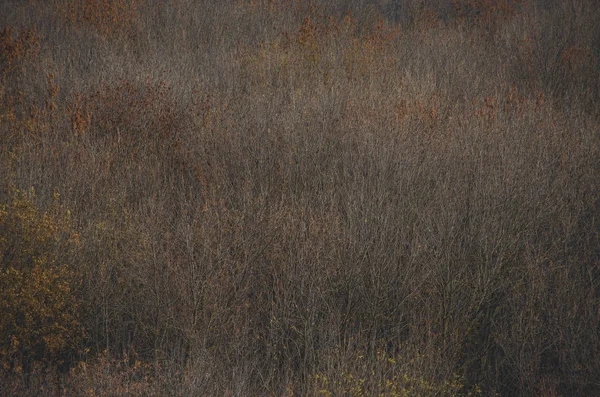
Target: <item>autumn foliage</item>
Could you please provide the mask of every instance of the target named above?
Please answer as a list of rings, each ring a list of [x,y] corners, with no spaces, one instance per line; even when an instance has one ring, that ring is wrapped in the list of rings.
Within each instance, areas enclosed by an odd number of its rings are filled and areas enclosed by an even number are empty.
[[[37,365],[50,366],[69,364],[77,352],[84,335],[79,313],[80,301],[79,290],[81,282],[73,259],[80,243],[77,235],[72,229],[68,212],[60,204],[57,194],[49,210],[43,211],[37,208],[34,191],[24,192],[16,190],[9,194],[10,202],[0,205],[0,256],[2,260],[0,271],[0,306],[2,314],[0,322],[0,361],[3,373],[30,371]]]

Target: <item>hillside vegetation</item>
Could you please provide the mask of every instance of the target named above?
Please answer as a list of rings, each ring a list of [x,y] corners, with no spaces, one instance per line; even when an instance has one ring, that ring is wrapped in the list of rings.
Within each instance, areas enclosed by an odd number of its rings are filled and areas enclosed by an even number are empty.
[[[30,0],[0,2],[0,395],[23,396],[591,396],[600,394],[600,9],[594,0],[436,0],[312,0]]]

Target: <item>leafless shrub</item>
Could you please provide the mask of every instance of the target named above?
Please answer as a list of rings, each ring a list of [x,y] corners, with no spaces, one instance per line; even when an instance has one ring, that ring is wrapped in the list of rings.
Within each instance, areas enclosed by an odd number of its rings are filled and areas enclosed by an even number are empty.
[[[0,130],[6,138],[0,146],[0,194],[5,196],[11,187],[36,190],[40,208],[49,207],[57,191],[71,213],[81,244],[75,261],[83,280],[80,307],[88,339],[68,372],[29,373],[28,382],[7,378],[15,393],[30,395],[88,392],[130,395],[374,395],[598,395],[599,213],[598,13],[591,1],[572,0],[561,10],[550,10],[529,2],[464,2],[395,8],[385,2],[338,2],[238,0],[224,3],[138,1],[118,22],[111,16],[125,2],[92,2],[86,9],[58,7],[63,3],[36,2],[0,6],[0,20],[6,28],[0,36]],[[392,10],[410,10],[410,19],[393,15]],[[365,5],[369,15],[355,15]]]

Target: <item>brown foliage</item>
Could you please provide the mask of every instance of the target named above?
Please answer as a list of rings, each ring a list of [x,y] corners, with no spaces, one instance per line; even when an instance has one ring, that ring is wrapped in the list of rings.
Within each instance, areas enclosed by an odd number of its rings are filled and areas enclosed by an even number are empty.
[[[132,28],[138,20],[138,10],[145,0],[69,0],[67,1],[58,1],[54,2],[54,6],[58,11],[62,17],[66,19],[71,25],[77,29],[88,27],[94,29],[103,37],[113,37],[122,34],[132,34]]]

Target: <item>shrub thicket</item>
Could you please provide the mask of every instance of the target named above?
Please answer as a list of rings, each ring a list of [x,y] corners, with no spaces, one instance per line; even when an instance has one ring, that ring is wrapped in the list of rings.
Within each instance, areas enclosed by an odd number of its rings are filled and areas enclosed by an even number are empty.
[[[36,207],[34,191],[26,192],[16,190],[11,193],[9,202],[0,206],[0,256],[2,260],[0,271],[0,307],[2,314],[0,321],[0,363],[4,375],[27,373],[38,367],[68,366],[74,362],[74,357],[81,345],[83,334],[79,309],[80,303],[79,288],[81,282],[73,259],[78,248],[78,237],[71,227],[69,217],[64,208],[58,204],[58,194],[48,211],[42,211]]]
[[[274,0],[190,1],[34,1],[0,6],[0,167],[0,204],[2,382],[12,394],[187,395],[502,395],[600,395],[600,256],[600,111],[600,13],[592,0],[548,1],[306,1]]]

